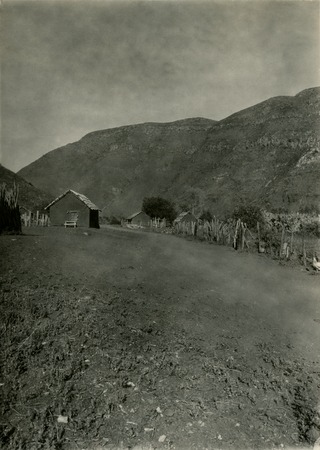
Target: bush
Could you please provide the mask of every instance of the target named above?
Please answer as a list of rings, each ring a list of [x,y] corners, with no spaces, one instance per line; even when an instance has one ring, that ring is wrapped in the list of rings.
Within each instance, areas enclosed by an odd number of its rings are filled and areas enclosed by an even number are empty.
[[[263,211],[264,221],[266,228],[276,230],[280,232],[284,226],[285,231],[296,233],[300,233],[308,235],[313,235],[319,237],[320,233],[320,229],[319,216],[317,215],[304,214],[300,213],[282,214],[274,214],[269,212]]]
[[[242,205],[234,210],[232,217],[233,219],[237,220],[239,219],[246,224],[249,229],[255,229],[257,225],[257,221],[258,222],[263,225],[264,221],[264,217],[262,211],[259,207],[251,205]]]
[[[4,183],[0,188],[0,233],[21,233],[21,220],[19,207],[18,202],[18,188],[15,184],[12,189],[8,189]]]
[[[159,218],[161,219],[166,218],[171,224],[177,215],[174,204],[167,200],[160,197],[150,197],[143,199],[142,210],[148,215],[152,218]]]
[[[275,233],[275,231],[271,229],[267,230],[267,229],[263,231],[261,235],[261,240],[265,242],[266,246],[267,247],[271,247],[277,250],[279,250],[281,243],[281,234],[277,233]]]
[[[202,220],[202,221],[206,221],[211,222],[213,219],[213,217],[210,211],[208,210],[204,210],[200,217],[198,218]]]
[[[109,220],[109,223],[112,225],[121,225],[121,219],[118,218],[114,216],[111,216]]]
[[[302,232],[308,235],[313,235],[319,238],[320,238],[320,226],[319,222],[314,221],[314,222],[302,225]]]
[[[319,214],[320,212],[320,210],[318,206],[316,205],[304,205],[306,206],[301,206],[299,209],[299,213],[303,214],[307,214],[312,215]]]

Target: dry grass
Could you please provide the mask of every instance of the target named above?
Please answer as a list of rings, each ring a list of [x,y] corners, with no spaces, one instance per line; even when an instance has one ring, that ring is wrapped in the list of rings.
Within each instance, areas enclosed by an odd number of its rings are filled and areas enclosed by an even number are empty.
[[[17,247],[9,236],[5,236],[13,256],[7,259],[7,269],[1,274],[0,331],[2,364],[1,385],[2,392],[0,444],[3,449],[48,450],[150,448],[173,448],[182,450],[200,448],[279,448],[280,444],[296,446],[313,443],[320,426],[316,409],[320,377],[319,368],[306,359],[298,358],[288,344],[271,337],[272,330],[260,331],[252,349],[247,350],[241,342],[242,335],[260,328],[259,321],[245,306],[228,305],[212,296],[207,311],[196,309],[197,298],[181,314],[186,315],[189,323],[172,319],[168,305],[179,301],[176,295],[166,299],[162,289],[159,293],[147,285],[129,284],[127,289],[120,289],[116,281],[123,286],[126,275],[131,281],[135,269],[117,255],[120,247],[107,259],[105,246],[100,253],[106,268],[117,257],[123,269],[112,272],[112,282],[99,289],[85,281],[82,273],[74,276],[53,271],[55,255],[60,247],[63,255],[67,244],[73,249],[78,242],[79,254],[87,261],[87,255],[81,247],[96,239],[95,259],[100,258],[99,251],[108,235],[94,233],[86,237],[78,230],[59,230],[51,237],[55,247],[46,252],[52,229],[40,229],[41,236],[22,236]],[[124,232],[122,244],[127,259],[131,240],[141,246],[146,235]],[[207,344],[207,336],[199,332],[207,319],[211,328],[218,328],[211,346]],[[31,250],[36,260],[26,266],[24,258]],[[68,417],[68,423],[57,422],[59,415]],[[157,236],[163,245],[164,239],[175,240],[169,236]],[[164,435],[167,439],[159,444],[159,438]],[[121,239],[111,241],[110,248]]]
[[[270,347],[261,347],[262,364],[256,368],[246,365],[245,360],[234,353],[231,345],[226,342],[209,355],[201,351],[201,346],[186,336],[172,334],[169,344],[161,329],[151,321],[143,327],[139,327],[138,312],[134,300],[125,299],[114,293],[109,295],[99,292],[93,294],[81,289],[63,288],[53,285],[31,289],[13,285],[8,280],[3,286],[1,336],[5,363],[2,374],[4,394],[1,413],[7,418],[1,434],[2,448],[14,449],[129,448],[153,448],[161,434],[172,436],[175,425],[184,427],[186,423],[208,423],[217,416],[237,417],[239,410],[245,423],[253,414],[256,419],[250,419],[268,435],[265,421],[278,425],[294,441],[313,439],[309,435],[314,415],[311,383],[315,381],[309,372],[296,361],[286,360],[274,354]],[[179,436],[173,440],[169,436],[166,440],[170,448],[175,442],[176,448],[187,448],[185,438],[179,447]],[[58,415],[68,416],[68,424],[57,423]],[[147,428],[155,430],[148,433]]]

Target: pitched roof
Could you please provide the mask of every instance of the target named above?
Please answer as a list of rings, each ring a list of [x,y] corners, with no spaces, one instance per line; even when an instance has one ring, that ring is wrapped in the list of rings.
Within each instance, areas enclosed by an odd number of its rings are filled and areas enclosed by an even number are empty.
[[[61,199],[66,195],[69,193],[71,193],[74,195],[85,204],[88,208],[92,210],[96,210],[101,211],[99,208],[84,195],[76,192],[76,191],[69,189],[62,194],[45,207],[44,209],[48,209],[54,204]]]
[[[180,213],[174,221],[175,223],[176,221],[176,223],[181,221],[186,215],[191,214],[195,219],[196,221],[196,217],[189,211],[184,212]]]
[[[139,211],[126,218],[126,220],[130,220],[134,218],[140,214],[142,213],[149,217],[144,211]]]

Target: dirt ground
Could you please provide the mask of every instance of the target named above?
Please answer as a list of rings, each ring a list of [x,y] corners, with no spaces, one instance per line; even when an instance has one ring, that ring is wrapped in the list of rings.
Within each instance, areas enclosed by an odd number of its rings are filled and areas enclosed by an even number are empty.
[[[107,227],[99,230],[51,228],[26,228],[20,236],[0,236],[1,268],[0,274],[1,290],[1,431],[0,446],[4,449],[67,449],[242,449],[311,448],[320,434],[320,276],[298,268],[281,267],[277,262],[262,256],[237,252],[230,248],[187,240],[173,236]]]

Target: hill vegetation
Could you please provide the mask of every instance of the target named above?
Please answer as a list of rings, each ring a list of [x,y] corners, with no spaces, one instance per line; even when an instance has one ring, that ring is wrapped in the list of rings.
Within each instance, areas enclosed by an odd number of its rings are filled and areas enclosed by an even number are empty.
[[[235,208],[245,204],[262,207],[272,211],[318,211],[320,203],[320,149],[319,122],[320,88],[310,88],[292,97],[275,97],[236,113],[218,122],[202,118],[187,119],[169,123],[147,123],[91,132],[78,141],[52,151],[21,170],[19,174],[36,186],[51,193],[55,196],[70,188],[85,194],[100,207],[105,215],[127,215],[141,208],[143,197],[162,197],[174,202],[179,210],[192,209],[198,212],[209,210],[218,215],[230,215]]]
[[[15,184],[12,189],[8,189],[6,185],[2,184],[0,187],[0,234],[5,233],[19,234],[21,231],[21,221],[19,207],[17,202],[18,198],[18,189]]]
[[[155,197],[147,198],[147,197],[143,199],[142,209],[149,217],[154,218],[165,219],[171,223],[173,222],[177,215],[176,212],[175,207],[173,203],[167,200],[160,197]]]
[[[17,201],[20,207],[23,207],[29,210],[34,211],[41,210],[53,200],[53,196],[35,187],[20,176],[11,171],[0,164],[0,184],[5,184],[10,190],[15,184],[18,188],[18,197]]]

